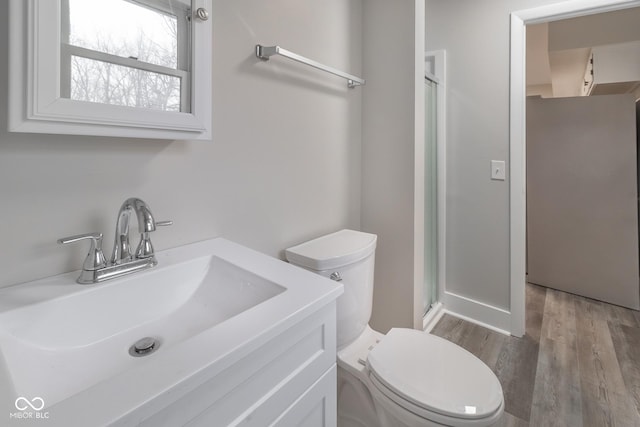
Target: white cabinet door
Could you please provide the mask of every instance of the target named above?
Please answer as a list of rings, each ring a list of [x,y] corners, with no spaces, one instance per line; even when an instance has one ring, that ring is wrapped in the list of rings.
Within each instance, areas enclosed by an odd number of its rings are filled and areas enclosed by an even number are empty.
[[[337,424],[337,393],[336,389],[337,385],[337,373],[335,364],[312,386],[289,408],[285,411],[279,419],[274,422],[273,426],[282,427],[289,427],[293,426],[306,427],[335,427]]]

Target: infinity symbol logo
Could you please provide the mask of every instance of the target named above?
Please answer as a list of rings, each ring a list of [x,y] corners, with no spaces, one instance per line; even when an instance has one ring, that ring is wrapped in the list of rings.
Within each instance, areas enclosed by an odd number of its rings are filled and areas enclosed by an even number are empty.
[[[15,407],[20,411],[25,411],[29,407],[36,411],[38,411],[44,408],[44,400],[40,397],[35,397],[30,401],[26,398],[21,396],[16,399],[15,403]]]

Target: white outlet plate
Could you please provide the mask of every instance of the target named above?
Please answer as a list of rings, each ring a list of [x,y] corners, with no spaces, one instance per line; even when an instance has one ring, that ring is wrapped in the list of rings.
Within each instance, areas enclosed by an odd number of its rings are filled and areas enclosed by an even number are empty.
[[[491,179],[494,180],[500,180],[504,181],[506,177],[505,166],[505,161],[493,160],[491,162]]]

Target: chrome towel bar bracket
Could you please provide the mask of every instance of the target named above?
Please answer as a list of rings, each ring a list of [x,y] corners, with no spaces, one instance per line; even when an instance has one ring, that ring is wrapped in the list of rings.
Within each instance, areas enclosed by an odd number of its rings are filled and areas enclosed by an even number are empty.
[[[265,61],[269,60],[272,55],[279,55],[295,61],[338,76],[347,80],[348,87],[353,88],[357,86],[363,85],[367,82],[363,79],[358,77],[336,69],[305,57],[289,51],[278,46],[268,46],[256,45],[256,49],[255,53],[258,58]]]

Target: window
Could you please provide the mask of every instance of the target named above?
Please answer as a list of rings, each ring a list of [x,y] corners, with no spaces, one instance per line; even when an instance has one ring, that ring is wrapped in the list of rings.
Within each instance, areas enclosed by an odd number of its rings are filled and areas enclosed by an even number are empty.
[[[189,84],[190,78],[189,38],[190,32],[190,5],[170,0],[163,4],[158,0],[148,0],[141,2],[122,0],[62,0],[61,49],[61,96],[75,100],[156,109],[164,111],[179,111],[188,112],[190,108]]]
[[[18,106],[18,111],[11,107],[9,124],[12,131],[168,138],[206,139],[210,137],[211,113],[211,22],[191,18],[194,8],[211,8],[211,0],[10,0],[10,77],[11,81],[10,100]]]

